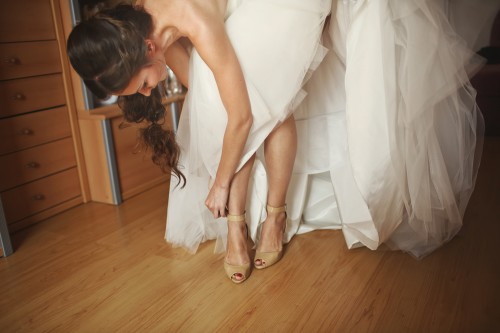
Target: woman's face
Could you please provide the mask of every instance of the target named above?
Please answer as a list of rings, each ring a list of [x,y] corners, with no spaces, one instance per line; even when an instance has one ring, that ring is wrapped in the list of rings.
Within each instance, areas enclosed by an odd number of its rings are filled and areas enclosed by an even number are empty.
[[[165,80],[167,76],[167,71],[164,56],[152,42],[146,41],[148,45],[148,63],[144,66],[141,69],[136,75],[134,75],[125,89],[117,93],[117,95],[131,95],[136,93],[140,93],[146,96],[150,96],[152,90],[157,86],[159,82]]]

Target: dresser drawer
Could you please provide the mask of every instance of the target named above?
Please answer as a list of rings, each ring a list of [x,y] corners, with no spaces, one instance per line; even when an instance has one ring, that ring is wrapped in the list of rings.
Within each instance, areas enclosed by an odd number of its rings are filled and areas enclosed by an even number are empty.
[[[68,113],[66,106],[58,108],[47,110],[10,118],[0,119],[0,155],[13,152],[71,136],[71,131]]]
[[[52,41],[31,42],[17,43],[12,43],[0,44],[0,80],[2,80],[48,74],[57,73],[61,72],[61,66],[59,58],[59,51],[57,41]]]
[[[37,40],[45,40],[56,39],[51,7],[50,0],[17,0],[13,1],[2,1],[0,13],[0,42],[32,41]]]
[[[72,137],[64,139],[14,153],[0,156],[0,192],[8,189],[70,168],[76,166],[76,162]]]
[[[61,74],[50,75],[5,81],[0,83],[0,118],[42,109],[63,105],[65,104],[65,99],[63,82]]]
[[[11,223],[57,205],[66,201],[72,199],[81,195],[77,170],[76,167],[68,170],[49,176],[2,193],[2,200],[7,221]]]

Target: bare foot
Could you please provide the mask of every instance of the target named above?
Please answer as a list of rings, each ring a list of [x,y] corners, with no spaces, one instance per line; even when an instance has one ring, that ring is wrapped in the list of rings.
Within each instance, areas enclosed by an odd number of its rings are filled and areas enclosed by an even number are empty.
[[[263,221],[257,252],[276,252],[282,250],[283,238],[283,232],[285,227],[286,219],[286,212],[281,212],[279,213],[273,213],[269,214],[264,222]],[[260,259],[256,259],[254,263],[258,266],[264,265]]]
[[[228,222],[227,251],[225,260],[228,264],[236,266],[244,265],[250,263],[247,244],[247,237],[246,224],[242,223],[234,223]],[[244,274],[237,273],[233,276],[237,280],[242,280],[246,278],[242,275]]]

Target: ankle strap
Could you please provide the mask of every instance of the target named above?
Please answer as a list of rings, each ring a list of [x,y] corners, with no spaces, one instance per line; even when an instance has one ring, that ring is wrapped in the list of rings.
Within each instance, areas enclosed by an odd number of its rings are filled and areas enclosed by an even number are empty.
[[[287,205],[286,204],[280,207],[275,207],[268,205],[267,206],[267,213],[277,213],[286,212]]]
[[[241,222],[245,221],[245,212],[241,215],[234,215],[228,214],[226,215],[227,221],[237,222]]]

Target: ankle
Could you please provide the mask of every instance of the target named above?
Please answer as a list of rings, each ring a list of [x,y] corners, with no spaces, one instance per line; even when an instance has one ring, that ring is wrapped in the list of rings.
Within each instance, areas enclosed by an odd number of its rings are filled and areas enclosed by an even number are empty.
[[[246,230],[247,228],[246,223],[228,223],[228,233],[232,234],[236,233],[238,234],[242,234],[244,237],[246,234]]]
[[[240,214],[232,214],[228,212],[228,213],[226,216],[228,222],[245,222],[246,216],[246,211],[242,211],[244,212]]]
[[[286,212],[287,207],[286,202],[285,204],[279,205],[278,206],[267,204],[266,206],[266,210],[268,214],[277,213]]]
[[[266,209],[267,213],[267,217],[266,220],[270,220],[275,222],[279,221],[286,220],[287,216],[286,208],[286,204],[278,207],[270,206],[272,205],[267,205]]]

